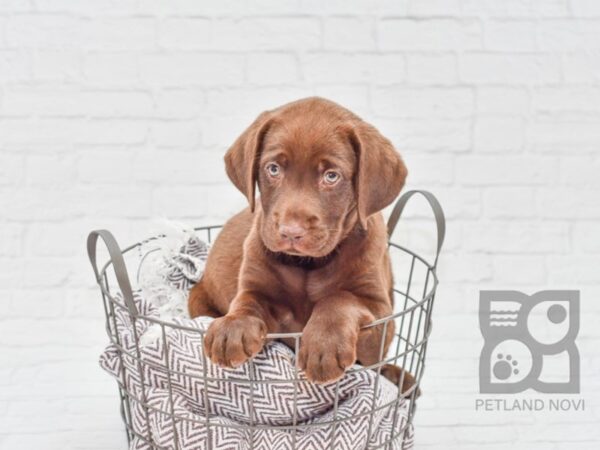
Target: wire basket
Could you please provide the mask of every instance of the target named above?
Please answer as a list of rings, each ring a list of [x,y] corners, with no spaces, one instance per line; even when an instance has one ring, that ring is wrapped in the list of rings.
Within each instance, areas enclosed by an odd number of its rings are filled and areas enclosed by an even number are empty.
[[[412,425],[420,383],[424,369],[428,340],[431,330],[431,316],[437,284],[436,266],[445,235],[445,221],[442,209],[436,198],[428,191],[410,191],[399,197],[388,222],[389,250],[394,276],[394,314],[376,321],[365,327],[374,329],[381,335],[378,362],[366,367],[355,365],[348,369],[346,375],[363,372],[373,374],[372,403],[366,410],[356,414],[341,414],[340,380],[333,384],[333,401],[327,413],[328,420],[316,423],[302,420],[298,414],[298,391],[303,383],[309,383],[297,368],[286,381],[294,391],[288,423],[260,423],[256,416],[255,394],[276,381],[255,379],[215,378],[207,371],[206,358],[202,355],[203,374],[194,381],[205,387],[202,400],[206,406],[211,402],[208,386],[212,383],[246,383],[250,393],[248,421],[234,424],[217,420],[207,413],[199,420],[177,412],[174,382],[187,375],[177,367],[171,367],[166,356],[169,344],[167,336],[174,331],[196,334],[202,346],[204,330],[158,319],[139,310],[128,273],[137,273],[145,257],[142,248],[149,243],[166,237],[156,236],[121,250],[110,232],[103,230],[90,232],[87,243],[87,250],[102,296],[108,336],[120,363],[117,371],[121,413],[130,449],[203,449],[240,448],[257,449],[266,447],[258,441],[262,432],[285,433],[286,444],[269,444],[266,448],[299,449],[327,448],[404,449],[412,447]],[[425,197],[433,211],[437,227],[437,246],[432,264],[415,252],[392,241],[392,234],[407,202],[416,192]],[[382,372],[389,363],[402,367],[414,376],[416,384],[408,390],[396,389],[391,400],[375,405]],[[164,361],[151,362],[142,357],[139,330],[139,324],[151,324],[160,328],[161,344],[165,354]],[[147,393],[152,381],[146,373],[149,366],[160,373],[168,394],[162,406],[150,401]],[[367,424],[365,442],[349,442],[342,426],[360,418]],[[168,418],[172,433],[167,441],[159,443],[150,426],[157,414]],[[222,446],[215,443],[214,436],[233,428],[244,433],[244,445],[232,443]],[[383,409],[390,421],[385,439],[373,442],[374,418]],[[192,426],[199,422],[204,427],[206,437],[191,444],[182,441],[183,426]],[[300,445],[301,435],[318,427],[327,431],[327,439],[320,439],[318,444]],[[297,354],[303,333],[268,334],[267,339],[292,341]],[[96,255],[98,237],[106,244],[110,258],[99,270]],[[207,226],[194,229],[209,244],[217,236],[221,226]],[[124,342],[118,319],[127,319],[133,333],[129,344]],[[384,338],[392,328],[394,337],[386,355],[384,351]],[[402,374],[397,386],[402,387],[405,378]],[[247,363],[252,367],[253,359]]]

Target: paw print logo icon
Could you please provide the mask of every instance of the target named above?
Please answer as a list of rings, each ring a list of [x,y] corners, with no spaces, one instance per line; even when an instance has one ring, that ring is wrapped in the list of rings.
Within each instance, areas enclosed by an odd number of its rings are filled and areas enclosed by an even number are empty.
[[[514,374],[515,375],[519,375],[518,362],[516,359],[512,359],[512,355],[508,355],[507,354],[505,358],[502,354],[498,354],[497,358],[497,362],[493,365],[493,373],[499,380],[503,380],[507,379]]]
[[[480,328],[485,341],[480,358],[479,376],[481,393],[518,393],[530,388],[543,393],[579,393],[579,354],[575,342],[579,327],[579,291],[542,291],[530,296],[517,291],[480,291]]]

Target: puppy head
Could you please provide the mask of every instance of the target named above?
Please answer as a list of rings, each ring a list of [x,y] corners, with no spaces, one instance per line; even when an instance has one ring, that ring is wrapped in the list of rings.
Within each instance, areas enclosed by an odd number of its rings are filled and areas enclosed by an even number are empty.
[[[399,193],[405,181],[407,171],[399,155],[388,140],[373,127],[337,104],[320,98],[309,98],[285,105],[275,110],[262,113],[236,141],[225,156],[226,168],[229,177],[239,190],[246,195],[253,211],[255,206],[255,185],[259,186],[263,216],[259,223],[261,237],[266,247],[271,251],[303,256],[320,257],[328,255],[357,223],[366,229],[367,218],[390,204]]]

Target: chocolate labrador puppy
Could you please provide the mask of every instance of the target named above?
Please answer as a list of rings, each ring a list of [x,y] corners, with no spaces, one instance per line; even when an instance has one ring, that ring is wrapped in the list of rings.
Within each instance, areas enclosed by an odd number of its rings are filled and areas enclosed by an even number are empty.
[[[266,333],[303,332],[298,358],[298,365],[312,382],[327,382],[338,379],[355,361],[368,366],[378,362],[383,327],[360,328],[377,319],[390,315],[393,309],[392,276],[387,247],[386,227],[380,211],[394,200],[405,183],[407,169],[391,143],[374,128],[346,109],[330,101],[318,98],[308,98],[262,113],[236,141],[225,156],[227,174],[236,187],[247,197],[250,206],[226,222],[209,255],[203,277],[189,294],[189,312],[192,317],[203,315],[215,317],[205,336],[205,352],[214,363],[227,367],[237,367],[262,349]],[[394,366],[384,366],[383,373],[396,382],[402,370]],[[388,326],[384,346],[386,352],[393,335],[393,326]],[[414,383],[413,378],[406,372],[404,390]],[[259,201],[255,200],[255,185],[260,191]]]

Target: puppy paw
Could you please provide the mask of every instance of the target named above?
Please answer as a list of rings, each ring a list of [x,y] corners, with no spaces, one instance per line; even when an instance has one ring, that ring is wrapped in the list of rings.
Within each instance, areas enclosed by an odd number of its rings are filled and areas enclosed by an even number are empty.
[[[298,358],[298,364],[300,369],[304,370],[308,380],[317,383],[327,383],[338,379],[342,377],[346,369],[356,361],[356,336],[351,335],[347,332],[327,330],[326,332],[316,332],[308,327],[304,330]]]
[[[262,349],[267,331],[266,324],[259,318],[248,316],[238,317],[226,315],[213,321],[206,332],[204,339],[204,347],[205,353],[210,359],[214,363],[220,366],[234,368],[239,366],[255,355]]]

